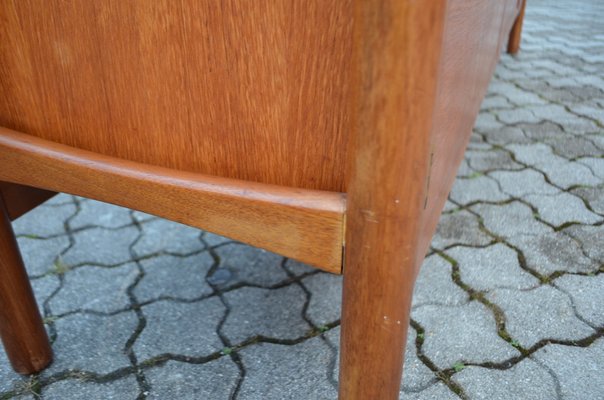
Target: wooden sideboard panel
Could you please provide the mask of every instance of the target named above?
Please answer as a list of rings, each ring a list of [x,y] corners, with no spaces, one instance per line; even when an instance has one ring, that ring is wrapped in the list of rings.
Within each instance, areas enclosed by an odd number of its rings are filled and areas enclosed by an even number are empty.
[[[352,46],[352,1],[196,0],[98,0],[0,0],[0,125],[49,140],[119,158],[180,170],[303,188],[344,192],[344,172],[347,149],[350,54]]]
[[[425,205],[419,247],[417,268],[419,268],[430,243],[444,205],[455,179],[457,169],[461,162],[483,99],[501,52],[507,42],[511,27],[520,10],[522,0],[491,1],[477,0],[449,0],[445,22],[445,28],[438,80],[438,89],[431,136],[429,184]]]

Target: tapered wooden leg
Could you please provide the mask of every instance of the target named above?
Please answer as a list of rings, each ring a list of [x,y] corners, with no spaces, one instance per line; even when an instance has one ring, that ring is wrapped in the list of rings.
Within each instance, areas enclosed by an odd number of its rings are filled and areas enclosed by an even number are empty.
[[[29,282],[12,228],[4,200],[0,196],[0,335],[7,355],[15,371],[22,374],[29,374],[40,371],[50,363],[52,356],[50,344]]]
[[[520,12],[514,23],[511,31],[509,36],[508,43],[507,52],[510,54],[515,54],[519,51],[520,47],[522,29],[526,3],[526,0],[522,0]]]

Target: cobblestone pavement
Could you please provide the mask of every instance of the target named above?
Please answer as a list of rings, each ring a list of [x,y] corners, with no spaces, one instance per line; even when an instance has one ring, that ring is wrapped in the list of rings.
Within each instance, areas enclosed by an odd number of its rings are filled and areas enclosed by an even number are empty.
[[[604,4],[597,1],[561,1],[529,0],[522,51],[517,58],[504,55],[488,92],[462,167],[417,283],[406,360],[401,399],[604,399],[604,66]],[[314,270],[296,262],[207,233],[130,210],[62,194],[13,224],[53,343],[56,359],[49,370],[26,379],[13,374],[0,350],[0,399],[230,399],[332,399],[336,397],[341,278]]]

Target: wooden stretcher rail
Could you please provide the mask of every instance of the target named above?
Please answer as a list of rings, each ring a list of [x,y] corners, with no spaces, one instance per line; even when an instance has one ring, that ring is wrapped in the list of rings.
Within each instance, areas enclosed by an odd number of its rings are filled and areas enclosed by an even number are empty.
[[[333,273],[341,273],[345,202],[345,195],[341,193],[292,188],[185,172],[123,160],[78,149],[0,127],[0,180],[47,190],[83,196],[138,210],[206,230],[310,264]]]

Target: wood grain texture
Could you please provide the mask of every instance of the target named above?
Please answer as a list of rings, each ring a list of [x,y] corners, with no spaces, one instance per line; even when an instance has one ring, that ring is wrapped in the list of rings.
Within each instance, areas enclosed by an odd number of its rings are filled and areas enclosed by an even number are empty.
[[[299,260],[334,273],[340,273],[342,261],[343,223],[345,208],[345,195],[338,193],[290,188],[177,171],[135,163],[73,148],[0,127],[0,180],[88,197],[142,211],[219,234]]]
[[[52,353],[46,332],[29,281],[17,244],[3,198],[0,195],[0,336],[4,345],[5,351],[15,371],[22,374],[28,374],[40,371],[52,361]]]
[[[32,209],[56,195],[56,192],[52,192],[40,189],[4,182],[0,182],[0,196],[3,197],[7,211],[10,220],[15,220]]]
[[[446,1],[357,0],[355,4],[355,63],[358,67],[356,89],[350,112],[356,116],[349,175],[341,342],[339,398],[343,400],[398,399],[411,300],[415,276],[421,219],[428,176],[430,135],[437,90],[437,77],[445,15]]]
[[[332,1],[214,0],[72,0],[0,0],[0,125],[46,139],[102,154],[167,168],[287,186],[343,192],[349,126],[346,105],[348,100],[352,21],[351,0]]]
[[[514,22],[510,32],[508,41],[507,52],[511,54],[515,54],[519,51],[520,47],[521,38],[524,16],[526,4],[526,0],[518,0],[519,6],[520,8],[519,13]]]
[[[434,110],[434,126],[431,134],[430,155],[431,165],[428,191],[423,212],[417,266],[419,267],[427,251],[443,208],[456,176],[456,172],[461,162],[483,99],[503,47],[506,43],[513,22],[520,10],[518,0],[494,1],[470,0],[448,0],[446,24],[439,71],[437,100]]]

